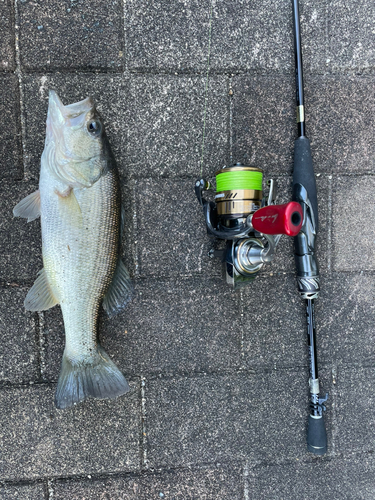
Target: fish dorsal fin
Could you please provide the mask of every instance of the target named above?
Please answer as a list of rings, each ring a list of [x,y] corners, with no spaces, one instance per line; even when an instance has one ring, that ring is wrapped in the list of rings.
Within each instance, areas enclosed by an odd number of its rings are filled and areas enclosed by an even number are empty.
[[[57,300],[54,296],[52,292],[51,288],[48,282],[47,276],[44,267],[39,273],[37,279],[32,287],[29,291],[25,299],[24,304],[26,310],[33,311],[43,311],[49,309],[58,304]]]
[[[34,220],[39,217],[41,213],[40,210],[40,194],[39,189],[24,198],[14,207],[13,211],[13,215],[17,217],[27,218],[27,222]]]
[[[114,316],[122,310],[131,299],[133,288],[128,272],[120,257],[119,257],[112,281],[106,294],[103,300],[103,307],[110,317]]]

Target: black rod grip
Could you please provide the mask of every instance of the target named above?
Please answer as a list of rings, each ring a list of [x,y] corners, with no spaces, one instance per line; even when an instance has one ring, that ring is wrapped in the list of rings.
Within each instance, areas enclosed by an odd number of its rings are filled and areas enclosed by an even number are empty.
[[[315,225],[315,232],[318,232],[318,211],[317,194],[316,183],[314,173],[309,139],[305,135],[295,140],[294,155],[293,187],[296,184],[300,184],[304,186],[307,192],[314,213]]]
[[[317,455],[324,455],[327,451],[327,438],[325,424],[323,416],[316,417],[309,415],[308,423],[307,436],[307,443],[308,451]]]

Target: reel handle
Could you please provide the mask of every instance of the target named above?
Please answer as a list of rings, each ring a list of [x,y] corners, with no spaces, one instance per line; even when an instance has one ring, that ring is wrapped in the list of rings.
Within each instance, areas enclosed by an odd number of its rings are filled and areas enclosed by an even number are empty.
[[[303,223],[303,212],[301,206],[298,202],[293,201],[282,205],[271,205],[258,209],[254,214],[252,218],[252,224],[255,230],[262,233],[271,235],[284,234],[290,236],[295,236],[299,233]]]

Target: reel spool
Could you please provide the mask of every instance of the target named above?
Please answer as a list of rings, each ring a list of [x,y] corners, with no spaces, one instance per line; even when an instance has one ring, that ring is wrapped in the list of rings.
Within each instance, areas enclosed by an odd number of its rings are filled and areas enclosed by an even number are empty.
[[[262,186],[263,173],[261,169],[253,167],[249,167],[238,164],[235,166],[224,168],[216,172],[216,190],[215,201],[217,205],[217,213],[223,220],[240,219],[246,218],[250,214],[261,208],[263,195]]]
[[[275,205],[275,182],[271,180],[269,184],[270,188],[267,201],[263,195],[262,183],[263,179],[263,171],[259,168],[238,164],[226,167],[216,172],[216,191],[214,202],[203,199],[203,192],[213,188],[205,179],[197,180],[195,187],[196,196],[203,208],[208,234],[222,240],[226,240],[226,246],[225,250],[213,252],[213,256],[219,256],[224,264],[224,272],[227,283],[236,286],[252,281],[265,263],[270,262],[273,258],[276,246],[282,234],[293,236],[298,234],[302,225],[303,212],[299,203],[293,202],[283,205]]]

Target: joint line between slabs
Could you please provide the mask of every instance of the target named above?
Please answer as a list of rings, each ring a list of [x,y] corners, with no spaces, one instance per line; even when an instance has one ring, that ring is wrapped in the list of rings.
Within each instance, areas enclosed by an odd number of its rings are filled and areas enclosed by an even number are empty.
[[[212,11],[213,9],[212,0],[210,2],[209,24],[208,45],[207,67],[205,91],[205,97],[204,112],[203,121],[202,144],[201,152],[200,171],[200,177],[202,177],[203,173],[204,147],[205,140],[206,120],[207,105],[208,97],[208,86],[209,80],[210,58],[211,47],[212,19]]]
[[[141,445],[142,449],[141,462],[141,469],[148,469],[149,465],[147,455],[147,433],[146,418],[147,414],[146,409],[146,378],[143,376],[141,376],[141,428],[142,438]]]
[[[25,141],[26,135],[26,128],[24,116],[24,106],[23,83],[23,77],[21,67],[20,49],[19,45],[20,23],[20,18],[18,8],[18,0],[14,0],[15,40],[15,60],[16,64],[15,75],[17,76],[19,87],[19,98],[21,130],[22,163],[23,171],[23,180],[27,180],[29,171],[28,173],[25,163],[25,159],[27,158],[26,151],[26,145]]]
[[[329,272],[331,272],[332,264],[332,250],[331,252],[332,244],[332,196],[333,182],[332,175],[328,175],[328,210],[327,239],[328,246],[327,253],[327,267]]]

